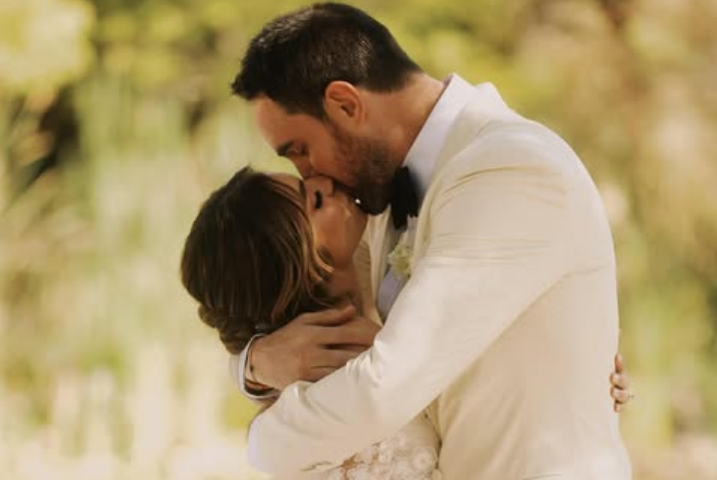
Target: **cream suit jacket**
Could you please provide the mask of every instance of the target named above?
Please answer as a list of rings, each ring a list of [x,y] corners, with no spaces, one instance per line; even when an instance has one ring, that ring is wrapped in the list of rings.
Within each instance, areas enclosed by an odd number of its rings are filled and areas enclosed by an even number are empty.
[[[398,430],[426,407],[442,441],[439,464],[444,480],[600,479],[621,480],[631,478],[630,468],[607,390],[613,356],[617,349],[618,325],[615,261],[610,229],[597,190],[576,154],[553,132],[502,107],[473,101],[461,112],[451,131],[436,166],[419,214],[411,278],[403,289],[373,347],[343,368],[317,383],[297,382],[286,389],[277,402],[254,421],[249,434],[249,461],[260,470],[277,474],[325,470]],[[388,218],[384,215],[374,219],[367,233],[372,260],[385,257],[385,240],[381,230]],[[374,295],[382,270],[376,261],[370,268]]]

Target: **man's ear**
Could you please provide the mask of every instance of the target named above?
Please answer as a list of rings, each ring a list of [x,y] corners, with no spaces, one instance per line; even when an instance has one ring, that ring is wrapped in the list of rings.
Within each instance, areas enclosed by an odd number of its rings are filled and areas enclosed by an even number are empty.
[[[324,92],[324,109],[329,119],[335,123],[347,127],[351,125],[356,126],[363,121],[365,114],[365,105],[363,97],[359,89],[350,83],[343,81],[334,81],[327,86]]]

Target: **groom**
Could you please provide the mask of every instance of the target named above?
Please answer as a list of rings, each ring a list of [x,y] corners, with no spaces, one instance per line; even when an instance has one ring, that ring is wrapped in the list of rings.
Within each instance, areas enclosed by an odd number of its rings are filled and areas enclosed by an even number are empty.
[[[617,346],[618,322],[614,255],[610,231],[596,188],[575,153],[554,132],[511,111],[490,83],[473,87],[456,74],[442,82],[427,76],[401,49],[386,28],[360,10],[340,4],[319,4],[271,21],[251,43],[232,89],[252,104],[261,133],[278,154],[291,160],[303,176],[327,175],[357,198],[372,217],[364,238],[367,250],[357,253],[359,273],[367,279],[367,304],[377,303],[387,321],[371,348],[340,369],[335,369],[356,354],[322,344],[370,343],[374,333],[361,318],[337,328],[353,311],[306,314],[270,336],[256,339],[235,362],[235,375],[257,395],[270,394],[261,384],[285,388],[279,400],[253,422],[249,435],[250,460],[257,468],[272,473],[326,470],[380,439],[392,435],[425,408],[442,441],[439,466],[446,480],[490,480],[547,478],[621,480],[631,478],[629,465],[605,383]],[[409,168],[420,210],[416,222],[396,214],[394,176],[403,165]],[[387,262],[388,253],[399,250],[410,256],[410,269]],[[296,351],[315,351],[298,358]]]

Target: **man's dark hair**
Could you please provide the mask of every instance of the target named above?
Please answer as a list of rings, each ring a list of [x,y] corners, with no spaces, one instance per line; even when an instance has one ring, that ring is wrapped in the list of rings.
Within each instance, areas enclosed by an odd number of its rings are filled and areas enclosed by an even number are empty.
[[[395,91],[403,87],[411,74],[422,70],[400,47],[387,28],[364,12],[354,7],[337,3],[319,3],[279,17],[265,25],[261,32],[253,38],[243,59],[240,72],[231,86],[234,93],[250,101],[264,94],[281,105],[290,113],[305,113],[321,119],[325,117],[323,97],[326,88],[332,81],[345,81],[368,90],[379,92]]]

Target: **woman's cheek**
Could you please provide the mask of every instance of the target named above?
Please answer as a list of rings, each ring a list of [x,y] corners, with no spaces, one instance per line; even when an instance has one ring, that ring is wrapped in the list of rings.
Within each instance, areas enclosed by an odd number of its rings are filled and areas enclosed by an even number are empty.
[[[336,223],[332,220],[331,216],[326,214],[328,212],[322,212],[313,218],[314,228],[317,242],[319,246],[326,249],[334,257],[337,253],[337,245],[339,244],[337,236],[338,232]]]
[[[340,209],[336,207],[326,219],[327,225],[326,231],[327,235],[326,240],[329,248],[335,261],[339,264],[343,265],[352,252],[349,252],[349,242],[347,241],[349,233],[349,226],[344,212]]]

